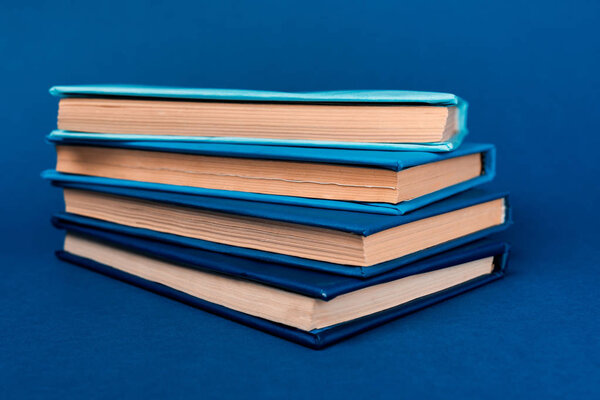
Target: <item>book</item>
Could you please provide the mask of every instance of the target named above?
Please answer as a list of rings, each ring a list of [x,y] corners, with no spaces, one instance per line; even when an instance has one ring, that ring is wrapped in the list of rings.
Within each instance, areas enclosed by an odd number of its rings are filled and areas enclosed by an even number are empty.
[[[65,173],[149,183],[285,196],[305,197],[319,199],[398,204],[437,193],[444,197],[489,180],[494,176],[495,150],[492,145],[466,143],[456,151],[445,153],[407,152],[389,152],[331,149],[306,148],[293,152],[284,147],[271,146],[267,149],[246,149],[217,144],[211,147],[188,145],[158,148],[130,142],[107,146],[103,143],[77,143],[58,141],[56,145],[57,159],[56,170]],[[283,160],[281,154],[287,154]],[[440,199],[434,195],[431,199]]]
[[[247,138],[276,143],[293,142],[374,143],[447,144],[445,151],[450,149],[453,139],[466,133],[466,103],[455,95],[444,93],[400,91],[352,91],[293,93],[246,90],[177,88],[116,85],[60,86],[51,88],[50,93],[59,96],[58,128],[62,130],[117,135],[170,136],[210,138]]]
[[[57,228],[84,235],[92,235],[101,239],[111,241],[114,234],[120,238],[120,242],[127,241],[128,247],[142,251],[147,252],[153,249],[163,249],[163,254],[158,253],[159,257],[165,256],[171,259],[181,259],[185,262],[195,259],[202,259],[206,260],[223,255],[233,256],[238,259],[255,260],[259,262],[259,270],[253,272],[254,276],[261,276],[260,272],[265,270],[266,266],[274,268],[281,266],[292,267],[285,270],[296,270],[323,272],[330,277],[344,276],[360,279],[368,279],[402,267],[405,271],[410,264],[414,264],[421,260],[442,254],[447,254],[457,247],[464,246],[477,240],[505,229],[510,225],[510,219],[501,225],[496,226],[440,244],[412,254],[368,267],[364,267],[325,262],[247,248],[234,246],[140,228],[117,224],[97,219],[84,217],[79,215],[60,212],[52,215],[52,224]],[[235,265],[231,263],[223,263],[218,260],[216,262],[221,268],[225,265]],[[242,272],[246,275],[251,274],[247,269]],[[510,210],[508,209],[506,218],[510,218]],[[234,274],[240,270],[233,269]],[[275,271],[268,271],[273,275]],[[174,250],[164,250],[169,248]]]
[[[475,189],[434,204],[404,216],[389,216],[261,203],[229,199],[202,198],[198,196],[122,188],[63,183],[66,212],[120,224],[209,241],[326,262],[366,267],[401,257],[482,231],[509,223],[506,194],[481,192]]]
[[[364,277],[354,276],[350,277],[325,271],[309,270],[275,260],[252,258],[245,256],[239,256],[226,252],[203,249],[186,242],[170,241],[163,238],[144,235],[138,230],[127,230],[113,229],[113,224],[68,214],[61,213],[54,216],[52,222],[56,228],[77,236],[91,237],[98,241],[164,260],[198,269],[236,276],[315,298],[329,299],[351,291],[363,288],[374,282],[384,282],[391,276],[398,278],[426,271],[419,266],[430,265],[432,260],[441,266],[449,266],[457,263],[456,258],[458,254],[461,261],[464,250],[493,242],[488,239],[483,239],[450,249],[442,253],[431,253],[426,256],[375,276]]]
[[[167,184],[158,184],[117,179],[60,173],[55,170],[46,170],[41,173],[41,177],[57,185],[65,183],[93,184],[103,186],[129,188],[176,193],[190,194],[208,197],[238,199],[268,203],[294,205],[314,208],[340,210],[387,215],[402,215],[478,185],[489,181],[493,175],[492,171],[473,180],[414,199],[396,204],[382,203],[371,203],[318,199],[299,197],[259,194],[250,192],[228,191]]]
[[[357,279],[267,264],[216,253],[193,254],[192,258],[185,248],[153,242],[135,246],[132,242],[145,240],[100,232],[99,236],[89,232],[85,235],[67,230],[64,249],[58,253],[59,257],[180,300],[315,348],[322,347],[404,313],[500,277],[504,268],[508,248],[505,244],[486,241],[476,243],[368,280]]]

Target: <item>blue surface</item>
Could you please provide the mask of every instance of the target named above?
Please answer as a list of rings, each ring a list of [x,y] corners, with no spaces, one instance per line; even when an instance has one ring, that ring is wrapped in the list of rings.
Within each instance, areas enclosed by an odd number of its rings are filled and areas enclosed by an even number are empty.
[[[549,2],[407,2],[357,4],[352,2],[141,2],[57,2],[0,4],[0,74],[4,91],[0,101],[3,141],[0,157],[2,176],[1,233],[0,398],[66,398],[135,397],[217,398],[250,397],[299,399],[320,397],[335,398],[596,398],[600,396],[599,327],[600,247],[598,243],[599,166],[598,101],[600,60],[599,3],[595,1]],[[56,101],[46,91],[53,84],[123,82],[183,86],[224,87],[293,91],[352,89],[412,89],[456,93],[470,101],[470,140],[495,143],[498,148],[497,188],[510,188],[516,223],[503,237],[513,244],[508,275],[502,280],[371,331],[319,353],[56,260],[53,253],[61,242],[48,217],[63,206],[59,194],[38,177],[42,170],[53,166],[54,153],[43,138],[55,125]]]

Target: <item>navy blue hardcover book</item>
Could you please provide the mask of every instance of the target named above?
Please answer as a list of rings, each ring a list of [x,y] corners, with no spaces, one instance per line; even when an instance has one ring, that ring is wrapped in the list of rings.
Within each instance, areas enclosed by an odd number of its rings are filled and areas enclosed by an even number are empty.
[[[229,276],[263,284],[324,302],[328,302],[339,296],[370,287],[396,281],[407,277],[430,272],[494,256],[494,266],[491,272],[438,292],[366,316],[321,328],[308,330],[275,322],[214,303],[168,286],[66,251],[58,251],[57,255],[62,259],[133,284],[281,337],[314,348],[321,348],[406,314],[435,303],[501,277],[505,268],[508,251],[507,244],[486,240],[479,241],[409,265],[366,280],[295,268],[280,264],[264,262],[172,244],[112,232],[55,218],[53,222],[58,227],[66,230],[69,234],[90,239],[108,245],[112,249],[121,249],[191,269]]]
[[[498,214],[498,221],[489,226],[413,252],[399,255],[386,255],[387,259],[371,263],[366,262],[363,264],[329,254],[306,257],[283,251],[273,251],[262,247],[261,243],[232,244],[225,238],[204,237],[175,234],[167,229],[162,231],[153,224],[146,226],[142,218],[132,225],[126,226],[117,221],[112,221],[105,215],[101,218],[107,221],[74,215],[64,215],[60,217],[77,222],[92,220],[95,225],[113,231],[131,233],[172,243],[178,243],[202,249],[286,264],[304,268],[351,276],[367,277],[377,275],[414,261],[467,243],[504,229],[511,223],[511,213],[507,194],[474,189],[436,203],[406,215],[393,216],[265,203],[145,190],[60,181],[54,183],[62,188],[81,189],[87,193],[94,192],[111,196],[108,201],[116,195],[118,199],[131,198],[153,203],[185,206],[186,210],[194,209],[214,211],[234,216],[255,217],[268,224],[284,222],[302,226],[324,228],[329,232],[336,231],[356,237],[367,237],[394,227],[456,211],[464,212],[475,206],[487,203],[493,204]],[[186,218],[185,223],[190,224]]]
[[[200,187],[176,185],[164,183],[136,181],[129,179],[129,168],[119,176],[121,179],[60,173],[56,171],[45,171],[42,176],[49,180],[89,183],[110,186],[118,186],[215,197],[239,199],[311,207],[396,215],[404,214],[474,187],[491,181],[495,175],[495,149],[493,145],[465,143],[457,150],[447,153],[330,149],[209,143],[205,144],[167,141],[154,142],[134,141],[97,141],[86,139],[76,139],[55,131],[47,138],[51,142],[59,146],[80,145],[166,152],[219,157],[285,161],[315,163],[340,166],[364,167],[375,170],[401,171],[427,164],[434,163],[479,153],[481,154],[479,175],[471,177],[446,187],[396,203],[376,202],[366,202],[331,200],[332,194],[326,189],[340,184],[332,181],[319,181],[318,186],[311,181],[312,194],[322,198],[309,198],[280,195],[288,192],[277,184],[282,178],[265,180],[262,176],[251,176],[252,185],[245,189],[240,187],[238,179],[234,190],[223,190]],[[253,193],[257,181],[269,182],[275,194]],[[380,191],[385,190],[388,196],[396,196],[399,192],[391,186],[375,188]],[[315,186],[320,189],[320,194],[314,191]],[[186,177],[190,176],[189,171],[185,171]],[[70,172],[78,172],[79,167]],[[170,182],[172,177],[164,181]]]

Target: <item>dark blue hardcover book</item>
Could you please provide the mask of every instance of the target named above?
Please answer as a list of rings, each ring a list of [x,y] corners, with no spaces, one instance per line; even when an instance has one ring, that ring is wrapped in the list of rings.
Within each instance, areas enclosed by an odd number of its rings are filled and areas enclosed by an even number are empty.
[[[108,230],[95,224],[91,221],[76,221],[57,215],[52,218],[52,223],[56,228],[79,235],[92,237],[101,241],[153,257],[195,268],[243,278],[311,297],[327,300],[351,291],[416,274],[430,271],[433,267],[442,268],[465,262],[464,253],[477,254],[481,251],[496,247],[497,241],[484,239],[425,258],[373,277],[365,278],[344,276],[320,271],[303,269],[273,261],[266,261],[205,250],[180,244],[166,242],[159,239],[145,238],[132,233],[127,233]]]
[[[282,265],[293,268],[307,271],[322,272],[332,276],[340,276],[361,279],[368,279],[408,265],[423,259],[443,253],[508,228],[509,223],[483,231],[479,234],[474,234],[396,259],[371,266],[366,268],[307,259],[281,254],[234,246],[160,232],[152,230],[127,226],[93,218],[89,218],[69,213],[56,213],[52,218],[52,222],[56,227],[86,234],[91,232],[98,237],[103,232],[107,235],[117,234],[123,237],[143,239],[142,245],[149,243],[159,243],[167,245],[174,245],[176,249],[187,249],[192,254],[198,251],[198,257],[203,257],[205,253],[228,255],[259,262],[262,269],[264,265]]]
[[[478,153],[482,154],[480,175],[448,187],[395,204],[382,202],[374,203],[320,199],[256,193],[234,190],[222,190],[176,185],[60,173],[56,171],[45,171],[42,176],[47,179],[58,181],[89,183],[108,186],[125,187],[225,198],[248,200],[310,207],[395,215],[401,215],[485,183],[489,182],[495,177],[495,149],[493,145],[466,143],[453,152],[441,153],[397,151],[379,151],[291,147],[208,143],[204,144],[184,142],[115,141],[80,139],[59,132],[55,132],[48,137],[49,141],[57,145],[86,145],[102,147],[115,147],[128,149],[170,152],[208,156],[278,160],[329,164],[345,166],[357,166],[398,172],[414,167]]]
[[[331,240],[332,250],[338,248],[337,236],[343,235],[343,240],[350,239],[359,246],[363,243],[361,237],[376,238],[377,233],[384,231],[384,238],[388,229],[453,212],[463,213],[483,207],[493,207],[494,221],[476,228],[470,228],[460,235],[454,235],[446,241],[435,242],[425,247],[407,251],[393,247],[403,238],[393,238],[394,242],[387,242],[383,248],[386,254],[374,253],[375,257],[368,259],[359,259],[363,248],[352,248],[353,253],[344,252],[340,255],[332,252],[316,253],[309,248],[310,254],[299,253],[290,247],[273,250],[260,240],[254,237],[245,236],[244,243],[232,242],[224,230],[217,238],[211,231],[209,237],[195,231],[206,226],[194,225],[183,235],[169,228],[153,224],[147,225],[147,219],[140,215],[134,224],[128,223],[129,228],[117,227],[113,224],[110,229],[125,231],[151,230],[159,233],[144,232],[143,235],[173,242],[183,243],[208,250],[230,253],[235,255],[285,263],[307,268],[354,276],[373,276],[435,253],[440,252],[483,237],[506,228],[511,223],[510,208],[507,193],[491,192],[475,189],[447,199],[406,215],[392,216],[254,202],[232,199],[224,199],[154,191],[67,182],[55,182],[66,189],[84,189],[78,193],[94,195],[100,193],[102,204],[113,201],[116,208],[122,201],[140,200],[147,204],[163,207],[167,204],[184,207],[186,212],[201,210],[218,211],[220,215],[253,217],[249,229],[254,229],[257,223],[264,225],[267,230],[274,224],[285,222],[293,225],[276,225],[285,229],[300,229],[304,226],[312,232],[306,239],[322,241],[317,235],[321,233],[341,232]],[[75,210],[79,214],[119,224],[124,223],[109,215],[113,206],[108,206],[108,214],[98,216]],[[456,216],[449,227],[465,225]],[[327,228],[327,231],[314,231],[314,227]],[[189,215],[181,222],[190,225]],[[178,217],[172,217],[169,221],[178,222]],[[154,212],[151,220],[157,219]],[[164,234],[175,234],[176,238]]]
[[[319,209],[227,199],[219,199],[188,195],[134,189],[109,187],[84,184],[60,183],[64,188],[75,189],[84,189],[83,193],[98,193],[111,196],[102,198],[101,202],[113,201],[116,208],[123,200],[135,199],[159,205],[185,206],[186,211],[203,210],[218,211],[220,215],[255,217],[252,227],[258,221],[269,229],[270,224],[282,222],[292,223],[293,230],[302,226],[310,227],[327,228],[327,232],[338,231],[353,240],[374,235],[388,229],[455,211],[464,212],[484,203],[493,204],[498,214],[498,220],[488,227],[467,233],[444,242],[434,244],[410,253],[396,255],[397,250],[393,248],[394,254],[375,262],[368,260],[356,262],[350,259],[351,255],[335,256],[331,254],[301,255],[292,251],[277,250],[276,253],[291,255],[304,260],[326,261],[326,264],[308,261],[296,262],[300,265],[310,268],[360,276],[371,276],[397,267],[399,262],[406,263],[426,255],[430,252],[442,251],[482,237],[505,228],[510,222],[510,208],[506,193],[490,192],[475,189],[434,204],[405,216],[389,216]],[[247,249],[274,251],[252,237],[246,238],[253,243],[236,244],[231,242],[227,236],[213,237],[195,236],[195,231],[180,235],[206,240],[208,243],[195,242],[200,247],[215,251],[215,246],[209,243],[231,244],[235,249],[228,248],[233,254],[244,256],[249,255]],[[131,227],[149,229],[166,233],[178,233],[154,224],[149,224],[141,215]],[[109,207],[108,214],[104,214],[100,218],[113,222]],[[128,213],[137,211],[135,203]],[[189,226],[188,215],[182,222]],[[462,225],[462,221],[455,219],[454,224]],[[178,218],[169,218],[178,225]],[[154,213],[152,220],[157,219]],[[348,269],[346,265],[354,266]]]
[[[185,292],[66,251],[56,252],[60,258],[200,308],[313,348],[321,348],[401,316],[501,277],[505,267],[509,247],[504,243],[484,240],[452,250],[366,280],[294,268],[279,264],[263,262],[125,235],[113,233],[91,227],[55,220],[57,226],[66,230],[69,234],[90,239],[118,249],[150,257],[193,270],[206,271],[271,286],[324,302],[328,302],[339,296],[375,286],[397,281],[404,278],[439,270],[490,257],[494,258],[494,266],[491,272],[446,289],[370,315],[321,328],[308,330],[272,321],[204,300]]]

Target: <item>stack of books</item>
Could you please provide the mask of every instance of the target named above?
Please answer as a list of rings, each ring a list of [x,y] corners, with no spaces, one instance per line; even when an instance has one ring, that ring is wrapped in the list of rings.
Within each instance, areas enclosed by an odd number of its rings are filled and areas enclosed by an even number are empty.
[[[398,91],[356,91],[293,93],[238,90],[168,88],[131,86],[63,86],[50,89],[59,99],[58,128],[47,137],[57,151],[57,167],[42,174],[63,191],[66,209],[52,218],[55,226],[66,231],[64,248],[56,253],[60,258],[312,348],[320,348],[501,277],[507,262],[508,244],[483,238],[508,226],[511,220],[507,194],[477,188],[495,175],[495,146],[465,142],[467,103],[452,94]]]

